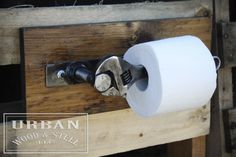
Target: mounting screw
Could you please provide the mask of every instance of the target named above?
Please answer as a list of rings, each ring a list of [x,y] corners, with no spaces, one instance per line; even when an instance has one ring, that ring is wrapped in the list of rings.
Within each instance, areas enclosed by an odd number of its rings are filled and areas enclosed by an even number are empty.
[[[226,33],[222,36],[226,39],[228,39],[228,34]]]
[[[64,77],[65,75],[65,71],[63,70],[59,70],[57,73],[57,78],[59,78],[59,79]]]

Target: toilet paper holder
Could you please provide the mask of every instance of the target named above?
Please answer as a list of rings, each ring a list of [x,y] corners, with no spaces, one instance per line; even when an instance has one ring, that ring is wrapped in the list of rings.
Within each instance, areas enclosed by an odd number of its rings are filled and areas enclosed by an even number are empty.
[[[124,60],[122,57],[114,56],[107,56],[102,58],[94,60],[78,61],[72,61],[56,64],[46,64],[46,86],[49,87],[61,86],[66,85],[84,83],[86,82],[91,84],[95,89],[105,96],[121,96],[125,97],[128,89],[132,85],[138,80],[147,78],[148,76],[147,72],[143,66],[139,65],[133,65]],[[221,62],[220,58],[216,56],[213,56],[217,70],[220,68]]]
[[[147,73],[144,67],[140,65],[133,65],[124,60],[122,57],[114,56],[107,56],[100,59],[93,60],[79,61],[72,61],[56,64],[46,64],[46,86],[49,87],[61,86],[66,85],[84,83],[86,82],[89,83],[98,91],[103,95],[108,96],[121,96],[125,97],[128,89],[132,85],[138,80],[147,78]]]

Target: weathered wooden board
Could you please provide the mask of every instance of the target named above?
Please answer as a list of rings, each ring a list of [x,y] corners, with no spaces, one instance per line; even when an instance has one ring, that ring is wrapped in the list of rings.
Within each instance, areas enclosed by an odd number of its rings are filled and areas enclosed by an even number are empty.
[[[122,152],[150,146],[172,142],[196,137],[208,134],[209,130],[210,114],[210,104],[205,105],[207,106],[201,108],[184,111],[174,113],[163,114],[150,118],[142,118],[136,115],[131,109],[127,109],[116,111],[94,114],[89,115],[88,120],[88,133],[89,137],[88,148],[88,154],[66,154],[66,156],[70,157],[79,156],[100,156]],[[65,154],[40,154],[32,155],[20,154],[17,156],[28,157],[43,157],[50,156],[61,157],[65,156]],[[24,130],[13,130],[11,135],[9,132],[8,139],[11,139],[15,137],[20,136],[25,134]],[[26,150],[31,148],[35,149],[35,142],[32,141],[32,143],[29,143],[23,147],[18,146],[18,150]],[[39,150],[44,150],[44,151],[52,149],[56,145],[40,145]],[[7,145],[12,145],[12,140],[7,141]],[[193,152],[198,153],[202,153],[198,151],[192,150]],[[201,147],[201,151],[204,151],[202,144]],[[195,157],[200,157],[200,155],[195,154]],[[1,144],[2,140],[0,140],[0,148],[2,148]],[[2,135],[0,131],[0,138],[2,139]],[[198,149],[198,146],[194,147],[194,149]],[[73,117],[74,120],[79,117]],[[63,148],[63,145],[58,146]]]
[[[140,20],[159,19],[173,18],[188,17],[196,17],[208,15],[211,15],[212,4],[212,0],[193,0],[189,1],[168,2],[142,3],[127,4],[117,5],[94,5],[90,6],[58,7],[29,8],[15,9],[0,9],[0,54],[1,56],[0,61],[0,65],[7,64],[20,64],[19,47],[19,35],[18,31],[20,27],[43,26],[62,25],[71,24],[94,23],[103,22],[126,21]]]
[[[225,67],[235,67],[236,65],[236,57],[235,53],[236,49],[236,22],[231,22],[225,23],[227,22],[223,22],[219,25],[221,26],[220,39],[221,43],[218,44],[222,47],[222,54],[223,62]]]
[[[231,67],[229,66],[227,67],[221,68],[218,73],[218,86],[212,99],[211,110],[211,124],[210,133],[207,137],[206,152],[207,156],[211,157],[231,157],[232,155],[226,152],[226,147],[225,143],[226,139],[225,139],[223,122],[222,113],[222,109],[232,108],[233,106],[233,99],[232,80],[232,76]],[[215,17],[213,17],[213,22],[214,24],[223,22],[229,22],[229,0],[215,0],[215,6],[214,4],[215,13]],[[219,41],[221,34],[217,34],[217,27],[213,25],[212,44],[212,52],[214,52],[214,55],[220,55],[220,46],[221,46]],[[223,58],[221,58],[223,63],[224,62]]]
[[[26,106],[27,112],[80,112],[95,113],[120,109],[127,108],[128,106],[123,98],[115,97],[105,97],[96,92],[90,85],[84,84],[52,88],[45,88],[45,64],[65,61],[87,59],[93,59],[108,54],[112,54],[119,55],[124,53],[128,48],[137,43],[153,40],[183,35],[195,35],[202,39],[208,47],[210,47],[211,35],[211,22],[210,18],[186,18],[182,19],[178,19],[160,20],[129,22],[76,25],[55,27],[25,28],[22,31],[22,35],[24,51],[22,53],[24,59],[24,63],[26,90]]]
[[[168,157],[205,157],[206,155],[206,136],[200,136],[200,137],[189,139],[181,141],[179,141],[171,143],[168,144]]]
[[[232,154],[230,155],[235,156],[236,154],[236,141],[235,143],[236,135],[236,109],[234,108],[229,109],[223,110],[224,130],[225,142],[225,146],[226,152]]]

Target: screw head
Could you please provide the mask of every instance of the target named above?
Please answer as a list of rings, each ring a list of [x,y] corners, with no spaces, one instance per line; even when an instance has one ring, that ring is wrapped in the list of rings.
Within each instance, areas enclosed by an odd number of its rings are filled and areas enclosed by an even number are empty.
[[[228,38],[228,34],[226,33],[223,35],[226,40]]]
[[[63,70],[59,70],[57,73],[57,78],[59,78],[59,79],[64,77],[65,73],[65,71]]]

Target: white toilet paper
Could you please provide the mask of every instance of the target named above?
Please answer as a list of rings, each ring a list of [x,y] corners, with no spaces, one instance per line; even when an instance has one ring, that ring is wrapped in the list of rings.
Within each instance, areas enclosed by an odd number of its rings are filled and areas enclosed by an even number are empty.
[[[167,39],[139,44],[132,47],[124,54],[124,59],[130,63],[136,65],[142,65],[146,68],[148,75],[148,79],[138,81],[129,88],[126,99],[127,99],[128,103],[135,112],[142,116],[150,116],[158,114],[183,110],[203,106],[209,101],[213,94],[216,87],[216,77],[217,77],[215,64],[212,56],[209,50],[199,38],[192,36],[184,36],[180,37],[170,38]]]

